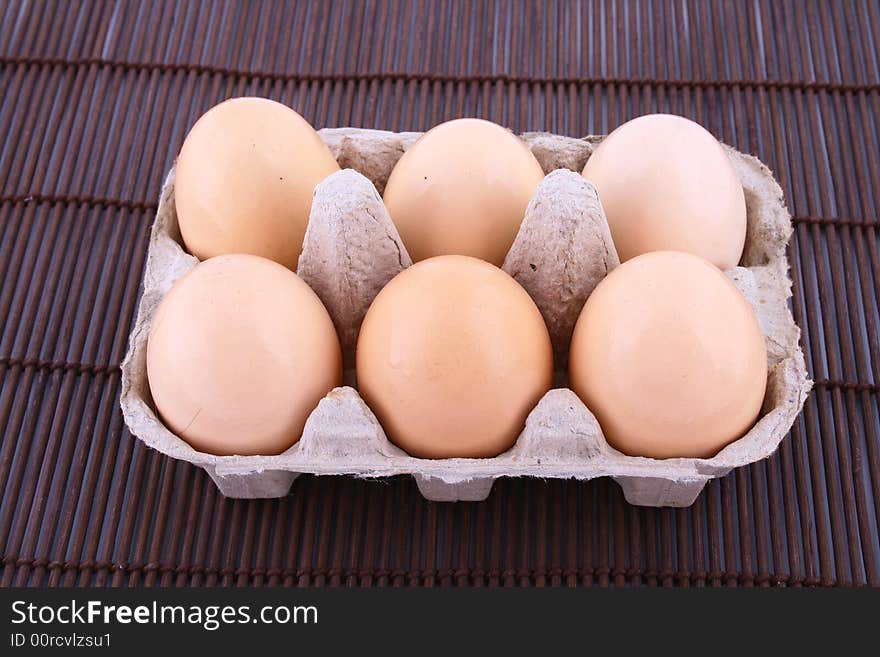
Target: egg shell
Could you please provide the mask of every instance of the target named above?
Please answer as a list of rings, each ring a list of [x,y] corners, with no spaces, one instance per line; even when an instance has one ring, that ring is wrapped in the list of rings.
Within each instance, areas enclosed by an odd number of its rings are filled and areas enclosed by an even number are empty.
[[[150,238],[143,292],[122,372],[120,404],[130,433],[163,453],[204,468],[225,496],[258,498],[285,496],[298,473],[349,474],[364,478],[408,474],[414,477],[423,496],[436,501],[486,499],[495,478],[509,476],[588,479],[601,476],[613,476],[629,503],[654,506],[686,506],[692,503],[708,480],[770,455],[791,427],[810,389],[797,327],[787,305],[791,285],[785,251],[792,229],[782,192],[769,170],[754,158],[723,147],[744,187],[749,231],[740,265],[725,272],[738,286],[756,312],[768,353],[768,384],[760,419],[744,437],[730,444],[711,459],[655,459],[625,456],[607,444],[593,415],[569,388],[551,389],[528,416],[525,429],[511,449],[493,459],[414,459],[389,442],[374,415],[353,388],[345,386],[329,392],[309,417],[301,440],[279,456],[221,457],[198,452],[167,429],[155,414],[146,380],[145,363],[146,335],[158,304],[168,287],[197,262],[181,248],[174,206],[174,169],[167,175]],[[397,133],[353,128],[324,129],[318,132],[339,162],[364,163],[361,170],[380,190],[397,157],[416,141],[420,133]],[[547,173],[562,166],[579,174],[602,137],[571,138],[545,133],[527,133],[522,136]],[[327,277],[366,275],[358,268],[339,270],[337,260],[329,259],[324,270]],[[376,223],[363,212],[350,215],[367,232],[375,230]],[[337,198],[339,204],[351,205],[351,199]],[[350,288],[367,291],[371,283]],[[539,245],[523,243],[524,252]],[[383,258],[395,251],[385,247]],[[376,263],[380,270],[391,265]]]
[[[164,297],[151,327],[147,349],[147,376],[153,400],[167,426],[196,449],[209,453],[224,455],[279,454],[299,440],[307,418],[322,397],[341,383],[341,351],[331,320],[315,293],[291,271],[268,259],[239,253],[207,259],[177,281]]]
[[[616,128],[597,148],[584,167],[582,175],[596,185],[621,261],[652,251],[667,250],[686,251],[703,257],[722,269],[728,269],[739,264],[746,237],[746,207],[742,185],[719,142],[699,124],[682,117],[665,114],[653,114],[636,118]]]
[[[466,256],[440,256],[423,260],[392,279],[376,296],[363,322],[357,346],[357,380],[360,393],[378,418],[390,440],[409,454],[420,458],[494,457],[510,448],[524,427],[527,415],[552,385],[553,365],[551,341],[540,312],[525,290],[500,269],[484,261]]]
[[[200,259],[231,253],[245,253],[263,256],[294,270],[300,254],[315,186],[328,175],[339,169],[337,162],[315,131],[300,115],[285,105],[264,98],[244,97],[227,100],[213,107],[197,120],[184,141],[177,162],[175,203],[182,237],[188,251]]]
[[[637,256],[619,267],[599,284],[585,304],[573,334],[569,359],[571,387],[597,417],[608,442],[623,453],[656,458],[689,457],[710,458],[753,426],[764,399],[767,374],[767,355],[760,327],[751,307],[729,278],[705,259],[682,252],[657,251]]]
[[[467,255],[483,259],[500,267],[517,234],[529,201],[544,174],[538,162],[520,138],[497,124],[478,119],[464,118],[442,123],[426,133],[403,154],[392,171],[384,190],[383,199],[402,239],[414,262],[437,255]]]

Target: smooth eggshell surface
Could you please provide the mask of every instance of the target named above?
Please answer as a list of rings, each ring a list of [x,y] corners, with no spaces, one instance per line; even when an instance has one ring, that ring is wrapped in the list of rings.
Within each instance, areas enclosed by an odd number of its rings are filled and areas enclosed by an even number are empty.
[[[356,355],[359,392],[380,421],[389,439],[411,455],[424,458],[493,457],[513,446],[529,413],[551,386],[553,355],[547,328],[537,307],[521,286],[497,267],[472,257],[442,256],[421,261],[399,274],[379,293],[367,313],[360,332]]]
[[[176,165],[175,201],[181,233],[187,249],[200,260],[229,253],[245,253],[263,256],[295,270],[300,255],[315,185],[340,167],[312,127],[298,114],[284,105],[264,98],[245,97],[228,100],[212,108],[197,121],[185,139]]]
[[[529,202],[544,174],[539,163],[521,139],[499,125],[479,119],[458,119],[441,124],[424,134],[401,158],[393,169],[384,192],[384,201],[413,262],[438,255],[454,254],[474,256],[500,266],[515,238]]]
[[[341,383],[341,356],[339,343],[330,317],[314,292],[294,273],[271,260],[249,255],[227,255],[206,260],[174,284],[159,306],[149,336],[147,352],[147,375],[155,406],[168,428],[199,451],[221,455],[275,455],[299,441],[307,418],[323,396]]]
[[[597,188],[621,261],[652,251],[665,250],[683,251],[704,257],[721,269],[730,269],[738,264],[743,251],[746,234],[746,205],[741,183],[720,144],[713,135],[696,123],[679,116],[657,114],[640,117],[623,124],[605,138],[588,160],[582,174]]]
[[[758,322],[748,302],[722,272],[702,258],[681,252],[656,252],[639,256],[619,266],[598,285],[585,304],[575,328],[569,356],[570,385],[597,418],[609,443],[625,454],[658,458],[685,457],[709,458],[751,428],[761,408],[767,380],[767,355]]]

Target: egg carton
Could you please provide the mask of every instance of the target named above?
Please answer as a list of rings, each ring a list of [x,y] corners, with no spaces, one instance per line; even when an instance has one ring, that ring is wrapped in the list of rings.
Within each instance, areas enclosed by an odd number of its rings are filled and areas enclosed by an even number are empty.
[[[131,433],[159,452],[204,468],[225,496],[237,498],[269,498],[285,496],[299,473],[377,478],[403,474],[413,476],[423,496],[434,501],[481,500],[487,497],[496,478],[514,476],[586,479],[609,476],[618,482],[630,504],[653,506],[689,506],[709,480],[770,455],[789,431],[811,387],[799,341],[799,331],[788,308],[791,287],[785,248],[793,230],[780,187],[760,160],[724,147],[745,189],[748,221],[747,240],[740,266],[726,272],[754,308],[765,340],[768,358],[768,386],[761,414],[753,429],[711,458],[679,458],[660,460],[625,455],[609,446],[594,415],[566,385],[567,350],[574,324],[590,291],[619,262],[595,188],[578,174],[602,137],[570,138],[540,132],[521,135],[547,173],[534,195],[503,267],[531,294],[546,320],[555,350],[556,383],[532,411],[514,447],[494,458],[459,458],[432,460],[411,457],[391,443],[354,386],[353,362],[358,330],[366,310],[382,286],[412,262],[379,196],[396,161],[421,134],[345,128],[318,131],[343,168],[317,185],[298,272],[322,299],[337,328],[344,355],[345,385],[328,392],[308,418],[302,438],[284,453],[272,456],[217,456],[200,452],[168,430],[157,415],[147,382],[146,355],[148,332],[158,304],[174,282],[198,263],[183,247],[174,204],[174,168],[167,174],[151,234],[141,300],[122,371],[121,408]]]

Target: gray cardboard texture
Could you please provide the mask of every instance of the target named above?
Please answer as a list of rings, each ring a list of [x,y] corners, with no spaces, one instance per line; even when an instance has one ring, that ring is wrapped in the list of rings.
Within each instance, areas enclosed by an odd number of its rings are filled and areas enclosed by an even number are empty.
[[[198,452],[163,426],[153,407],[146,375],[146,342],[155,308],[173,283],[198,263],[182,249],[174,203],[174,169],[167,175],[150,241],[141,302],[122,369],[121,407],[130,432],[158,451],[205,468],[225,496],[251,498],[285,496],[298,473],[349,474],[365,478],[412,474],[425,498],[439,501],[486,499],[496,478],[506,476],[589,479],[609,475],[620,484],[629,503],[654,506],[690,506],[708,480],[770,455],[789,431],[811,388],[799,342],[799,331],[788,308],[791,284],[785,251],[792,229],[781,191],[768,169],[756,159],[727,147],[728,155],[745,188],[748,218],[746,246],[740,266],[726,272],[755,309],[768,351],[768,386],[762,414],[753,429],[710,459],[683,458],[660,460],[622,455],[608,445],[594,416],[566,385],[564,366],[573,325],[587,297],[604,275],[619,263],[595,188],[577,175],[601,137],[573,138],[530,132],[522,136],[548,174],[537,189],[504,267],[532,296],[547,321],[556,353],[558,387],[548,392],[531,413],[513,448],[495,458],[429,460],[412,458],[389,442],[372,412],[349,384],[331,391],[310,415],[301,440],[279,456],[216,456]],[[368,306],[384,284],[411,262],[379,196],[395,163],[420,134],[344,128],[319,131],[343,168],[317,186],[298,272],[322,298],[339,332],[347,364],[346,383],[353,383],[352,364],[358,329]]]

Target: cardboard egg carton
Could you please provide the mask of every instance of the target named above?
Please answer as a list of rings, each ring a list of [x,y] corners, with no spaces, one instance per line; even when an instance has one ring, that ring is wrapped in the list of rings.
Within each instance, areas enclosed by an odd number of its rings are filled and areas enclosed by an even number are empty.
[[[790,429],[811,387],[799,341],[799,333],[788,307],[791,284],[785,250],[792,228],[780,188],[762,162],[727,147],[727,152],[745,190],[748,219],[747,241],[740,266],[726,272],[754,307],[766,342],[769,374],[767,392],[759,421],[747,434],[708,459],[682,458],[659,460],[624,455],[608,445],[593,414],[566,385],[567,350],[574,324],[590,291],[619,262],[596,190],[578,174],[601,137],[576,139],[534,132],[522,136],[548,174],[537,189],[503,267],[530,293],[546,319],[556,354],[557,387],[547,393],[529,415],[524,429],[512,449],[492,459],[414,459],[388,441],[378,421],[356,391],[353,367],[358,328],[373,298],[390,279],[412,262],[379,196],[395,163],[420,135],[348,128],[319,131],[343,168],[317,186],[297,273],[320,295],[336,325],[344,353],[345,385],[331,391],[310,414],[301,440],[279,456],[217,456],[199,452],[169,431],[156,414],[145,373],[147,337],[158,303],[174,282],[198,263],[183,249],[174,203],[174,169],[166,177],[151,234],[141,302],[122,369],[121,407],[130,432],[158,451],[204,468],[225,496],[245,499],[286,496],[297,474],[350,475],[367,478],[412,474],[425,498],[438,501],[485,500],[496,478],[507,476],[589,479],[608,475],[620,484],[629,503],[653,506],[690,506],[708,480],[770,455]]]

